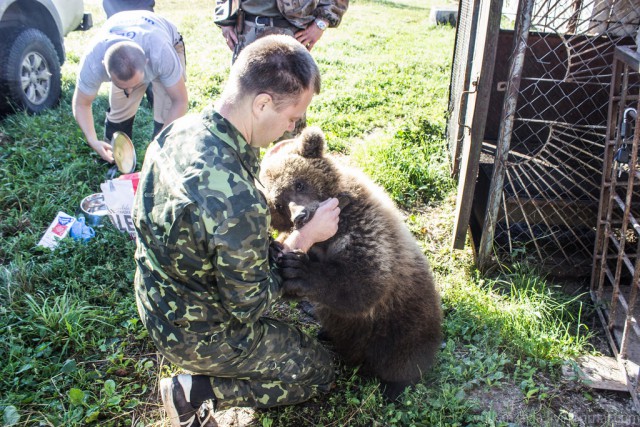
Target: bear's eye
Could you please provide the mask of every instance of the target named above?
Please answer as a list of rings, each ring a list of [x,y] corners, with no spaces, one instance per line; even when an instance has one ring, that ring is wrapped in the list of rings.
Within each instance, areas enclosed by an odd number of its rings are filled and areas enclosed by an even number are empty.
[[[305,187],[304,183],[299,181],[300,182],[296,182],[295,186],[295,190],[298,192],[300,192],[304,191]]]

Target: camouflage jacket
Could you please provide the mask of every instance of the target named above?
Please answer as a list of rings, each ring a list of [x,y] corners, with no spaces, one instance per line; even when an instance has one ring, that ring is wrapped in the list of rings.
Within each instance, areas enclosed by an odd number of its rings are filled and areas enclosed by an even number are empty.
[[[304,29],[318,17],[328,22],[330,27],[337,27],[348,8],[349,0],[275,0],[278,9],[281,13],[290,23],[299,28]],[[224,26],[235,25],[237,16],[233,15],[229,20],[219,21],[215,23],[220,26]]]
[[[137,237],[135,289],[139,313],[147,328],[182,345],[187,341],[196,342],[194,338],[233,342],[233,347],[240,348],[252,341],[253,323],[261,317],[280,293],[281,279],[269,262],[270,226],[271,218],[265,198],[256,186],[259,166],[258,151],[250,146],[233,126],[215,111],[209,110],[201,115],[191,115],[178,120],[165,129],[147,150],[134,203],[134,221]]]

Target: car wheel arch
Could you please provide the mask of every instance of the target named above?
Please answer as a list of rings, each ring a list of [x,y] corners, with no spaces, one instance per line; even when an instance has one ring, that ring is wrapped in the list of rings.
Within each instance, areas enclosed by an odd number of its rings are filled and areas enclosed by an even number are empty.
[[[62,26],[60,18],[51,0],[8,0],[8,5],[4,11],[0,10],[0,29],[4,32],[17,28],[33,28],[37,29],[46,35],[50,40],[55,48],[60,64],[63,64],[65,60],[65,51]]]

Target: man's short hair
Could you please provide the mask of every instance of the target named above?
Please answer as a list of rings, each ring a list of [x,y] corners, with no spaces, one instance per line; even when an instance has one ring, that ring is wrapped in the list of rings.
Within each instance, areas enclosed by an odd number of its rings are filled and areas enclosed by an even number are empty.
[[[146,57],[144,51],[140,46],[133,42],[123,41],[114,44],[107,49],[104,60],[107,71],[110,76],[114,75],[118,79],[124,81],[130,80],[136,73],[140,71],[144,72],[146,63]]]
[[[312,56],[304,46],[291,36],[283,35],[270,35],[258,39],[244,48],[233,65],[230,74],[230,83],[235,86],[237,93],[244,95],[256,95],[260,93],[268,93],[272,97],[276,108],[283,108],[298,101],[300,95],[311,87],[316,95],[320,92],[321,82],[319,69]]]

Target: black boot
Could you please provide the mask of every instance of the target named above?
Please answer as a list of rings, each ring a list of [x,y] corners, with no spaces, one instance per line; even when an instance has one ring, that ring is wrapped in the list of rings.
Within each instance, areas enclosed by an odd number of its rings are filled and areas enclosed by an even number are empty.
[[[132,138],[132,133],[135,115],[129,119],[119,123],[114,123],[105,118],[105,125],[104,136],[106,141],[111,141],[114,132],[119,131],[124,133],[130,138]]]
[[[153,92],[152,83],[149,83],[146,89],[145,93],[148,104],[148,108],[152,110],[153,109],[153,105],[154,97]]]
[[[154,127],[152,137],[152,141],[162,129],[164,127],[164,123],[162,123],[156,122],[154,119]]]

